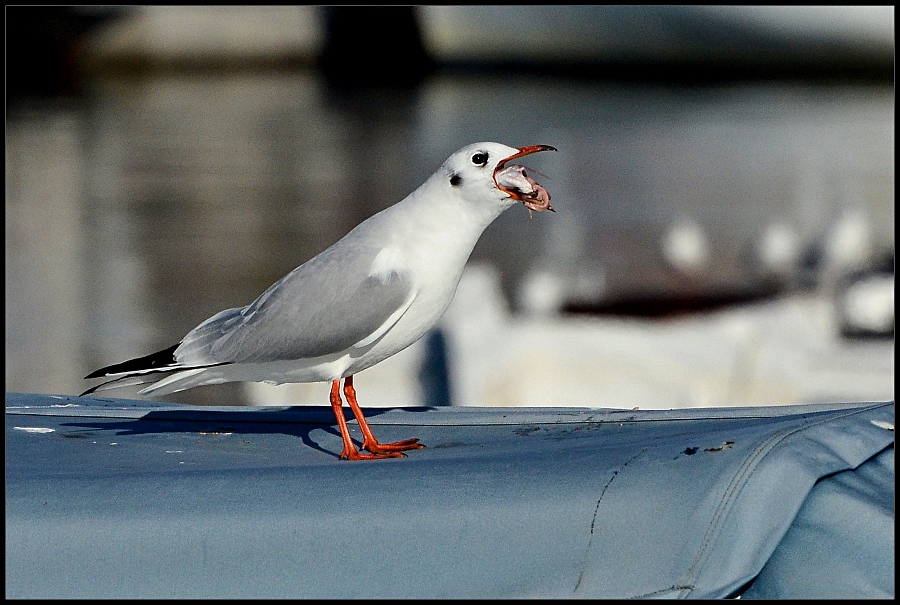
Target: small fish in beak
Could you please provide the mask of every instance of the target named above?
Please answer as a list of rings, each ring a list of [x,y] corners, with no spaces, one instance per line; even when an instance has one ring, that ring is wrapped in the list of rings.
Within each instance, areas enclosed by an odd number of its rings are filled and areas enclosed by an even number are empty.
[[[541,212],[545,210],[556,211],[550,204],[550,195],[547,190],[528,175],[524,166],[518,165],[513,165],[502,169],[495,173],[494,178],[499,188],[524,204],[531,211]]]
[[[506,166],[507,162],[513,159],[542,151],[557,151],[554,147],[547,145],[535,145],[520,148],[518,153],[511,156],[500,162],[495,170],[494,181],[498,188],[508,194],[513,198],[520,201],[531,211],[541,212],[545,210],[556,211],[550,204],[550,195],[548,191],[528,175],[524,166],[518,165]]]

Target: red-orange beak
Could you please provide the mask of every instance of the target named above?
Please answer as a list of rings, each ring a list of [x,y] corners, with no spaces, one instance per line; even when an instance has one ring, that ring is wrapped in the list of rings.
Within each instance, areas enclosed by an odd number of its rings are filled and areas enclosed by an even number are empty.
[[[495,171],[495,172],[505,167],[505,164],[511,160],[528,155],[544,151],[557,151],[557,149],[548,145],[533,145],[519,148],[519,152],[506,158],[499,163]]]

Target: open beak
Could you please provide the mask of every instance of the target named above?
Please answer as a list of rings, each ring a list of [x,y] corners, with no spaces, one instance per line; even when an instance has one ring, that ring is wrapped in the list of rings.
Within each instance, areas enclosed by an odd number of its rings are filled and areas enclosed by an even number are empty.
[[[555,211],[549,202],[550,196],[547,190],[527,175],[524,167],[520,165],[506,166],[508,162],[517,158],[543,151],[558,151],[554,147],[547,145],[534,145],[519,148],[518,152],[500,161],[495,169],[493,176],[496,187],[516,200],[521,201],[529,210],[538,212],[546,210]]]
[[[505,164],[511,160],[528,155],[544,151],[557,151],[557,149],[549,145],[533,145],[519,148],[519,152],[506,158],[500,162],[495,170],[495,172],[500,170],[505,167]]]

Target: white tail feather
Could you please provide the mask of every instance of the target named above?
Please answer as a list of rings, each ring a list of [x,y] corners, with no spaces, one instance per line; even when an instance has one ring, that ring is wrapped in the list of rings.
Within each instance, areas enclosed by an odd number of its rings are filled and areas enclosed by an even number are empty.
[[[173,393],[197,386],[203,383],[193,381],[186,384],[182,384],[188,379],[207,370],[209,368],[197,368],[178,372],[163,379],[139,391],[139,394],[147,394],[164,395]]]

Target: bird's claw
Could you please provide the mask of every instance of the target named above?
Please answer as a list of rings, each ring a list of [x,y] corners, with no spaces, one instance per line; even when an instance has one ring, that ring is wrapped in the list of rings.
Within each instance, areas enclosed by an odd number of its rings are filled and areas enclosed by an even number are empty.
[[[413,438],[395,442],[382,444],[375,441],[364,440],[362,448],[374,454],[390,455],[399,453],[405,450],[418,449],[422,449],[426,447],[422,444],[418,443],[419,438]]]
[[[382,452],[366,454],[356,450],[349,451],[345,450],[340,454],[339,459],[354,460],[369,460],[407,457],[403,453],[394,451],[390,452]]]

